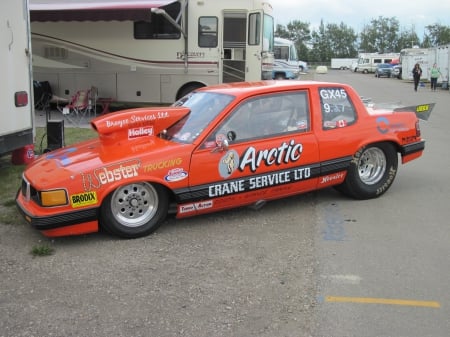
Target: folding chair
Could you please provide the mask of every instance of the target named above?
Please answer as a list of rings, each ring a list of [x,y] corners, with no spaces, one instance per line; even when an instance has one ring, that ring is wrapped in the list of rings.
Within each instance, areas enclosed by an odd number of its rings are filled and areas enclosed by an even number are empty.
[[[82,121],[90,111],[92,109],[92,105],[90,103],[90,90],[80,90],[73,96],[67,105],[62,108],[62,113],[65,118],[70,122],[78,126],[79,126]]]
[[[89,116],[93,111],[93,117],[96,117],[97,108],[98,92],[98,88],[94,86],[92,86],[89,92],[89,97],[88,108]]]
[[[53,96],[52,90],[50,85],[48,81],[33,81],[34,97],[34,105],[36,110],[41,110],[46,112],[50,107],[50,102]]]

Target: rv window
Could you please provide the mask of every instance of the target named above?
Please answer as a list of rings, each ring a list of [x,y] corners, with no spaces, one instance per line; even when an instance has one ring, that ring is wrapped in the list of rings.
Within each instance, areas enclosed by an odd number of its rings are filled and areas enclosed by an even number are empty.
[[[198,43],[199,47],[212,48],[217,47],[218,43],[218,17],[200,17],[198,24]]]
[[[378,63],[382,63],[382,60],[380,59],[375,59],[374,58],[373,63],[378,64]]]
[[[181,32],[170,22],[162,15],[152,13],[150,21],[134,21],[134,39],[179,39],[181,36]],[[180,12],[180,3],[177,1],[173,3],[166,6],[162,7],[166,12],[173,20],[177,22],[177,19]]]
[[[260,43],[260,37],[261,17],[259,13],[253,13],[249,15],[249,19],[248,40],[248,44],[251,45],[259,45]]]

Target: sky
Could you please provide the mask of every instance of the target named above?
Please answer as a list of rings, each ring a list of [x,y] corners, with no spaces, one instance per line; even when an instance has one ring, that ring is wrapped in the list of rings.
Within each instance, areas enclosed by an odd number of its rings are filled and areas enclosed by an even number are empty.
[[[359,0],[271,0],[276,25],[279,24],[286,26],[290,21],[297,20],[304,22],[309,22],[312,29],[316,29],[320,24],[321,18],[325,24],[330,23],[339,24],[342,22],[355,30],[355,33],[360,33],[365,25],[369,25],[372,19],[377,19],[381,16],[385,18],[395,17],[399,22],[401,30],[410,30],[413,26],[420,40],[422,39],[425,32],[425,26],[437,23],[446,26],[450,26],[450,0],[379,0],[375,1]]]

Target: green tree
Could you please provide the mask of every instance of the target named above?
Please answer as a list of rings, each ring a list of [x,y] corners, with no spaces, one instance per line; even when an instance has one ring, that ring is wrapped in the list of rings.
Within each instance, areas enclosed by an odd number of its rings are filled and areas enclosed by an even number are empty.
[[[295,20],[288,23],[286,27],[282,25],[277,25],[275,32],[275,36],[285,38],[293,41],[295,45],[300,59],[307,61],[309,58],[309,51],[307,46],[311,40],[310,26],[310,22],[304,22],[297,20]]]
[[[381,16],[377,19],[372,19],[370,24],[364,26],[363,30],[360,34],[360,39],[361,41],[360,48],[366,52],[378,52],[382,53],[389,52],[393,52],[396,50],[398,43],[399,21],[395,17],[387,18]]]
[[[320,25],[317,31],[313,30],[312,35],[312,49],[310,52],[310,59],[315,62],[328,62],[331,58],[333,54],[330,40],[329,39],[324,22],[322,19]]]
[[[357,56],[357,50],[356,46],[357,36],[353,29],[341,22],[339,25],[335,24],[327,24],[325,33],[330,44],[331,54],[331,58],[352,58]]]
[[[444,26],[437,23],[433,24],[425,27],[428,32],[428,33],[424,39],[424,40],[427,39],[429,43],[433,46],[437,46],[445,44],[450,43],[450,27],[448,26]]]
[[[403,49],[407,48],[411,48],[415,46],[421,46],[420,41],[415,30],[413,26],[410,30],[404,30],[400,32],[397,40],[397,44],[394,50],[399,52]]]

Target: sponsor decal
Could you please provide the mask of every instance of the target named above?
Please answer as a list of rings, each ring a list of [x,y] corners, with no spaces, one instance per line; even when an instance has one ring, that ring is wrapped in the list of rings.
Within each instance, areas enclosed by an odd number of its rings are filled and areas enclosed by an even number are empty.
[[[382,134],[385,134],[391,131],[391,132],[408,131],[408,129],[405,125],[401,123],[397,123],[391,124],[388,118],[384,116],[381,116],[376,119],[377,126],[377,130]]]
[[[420,105],[416,106],[416,112],[419,113],[428,112],[429,108],[429,104],[423,104],[425,105]]]
[[[345,175],[344,172],[341,172],[333,174],[324,176],[323,176],[319,182],[319,184],[327,184],[332,182],[336,180],[340,180],[345,177],[343,176]]]
[[[225,153],[225,154],[221,159],[219,163],[219,173],[223,178],[227,178],[238,168],[239,162],[239,157],[238,153],[234,150],[230,150]]]
[[[225,182],[217,184],[211,185],[208,188],[208,197],[216,197],[255,190],[263,188],[286,184],[308,179],[311,177],[311,167],[300,167],[293,169],[280,171],[264,175],[254,176],[248,178]]]
[[[196,210],[201,210],[208,209],[213,207],[213,201],[211,200],[206,200],[208,201],[204,201],[182,205],[181,204],[178,208],[178,213],[183,214],[198,211]]]
[[[139,175],[139,169],[142,163],[137,159],[132,160],[101,167],[96,169],[92,172],[88,173],[81,173],[83,185],[85,191],[90,191],[94,189],[97,189],[106,184],[136,177]]]
[[[237,168],[242,172],[248,167],[251,172],[256,172],[259,167],[264,164],[267,167],[295,162],[300,159],[301,154],[303,150],[303,147],[301,143],[296,143],[293,139],[288,142],[290,143],[284,142],[278,147],[267,149],[257,151],[253,146],[247,148],[240,158],[239,154],[234,150],[227,151],[220,161],[218,169],[220,175],[224,178],[228,178]]]
[[[175,168],[171,170],[170,170],[164,179],[168,182],[176,182],[185,179],[187,176],[188,178],[188,172],[181,168]]]
[[[254,172],[263,164],[268,167],[274,165],[286,164],[298,161],[303,151],[303,147],[301,143],[296,143],[293,138],[289,143],[283,142],[279,147],[263,150],[256,151],[255,147],[249,147],[244,153],[239,160],[239,164],[238,168],[242,171],[248,166],[251,171]]]
[[[73,208],[83,207],[85,206],[94,205],[98,203],[97,195],[95,191],[92,191],[88,192],[71,195],[70,198],[71,204]]]
[[[153,131],[153,126],[148,126],[146,127],[140,127],[132,128],[128,130],[128,139],[141,138],[139,137],[151,136],[154,134]]]
[[[141,125],[147,123],[145,122],[154,121],[158,119],[163,119],[169,117],[169,111],[157,111],[159,112],[150,113],[144,116],[138,115],[133,115],[129,118],[118,120],[114,119],[106,120],[106,127],[109,128],[116,127],[121,128],[125,128]]]
[[[182,158],[178,157],[178,158],[160,161],[155,163],[147,164],[144,167],[144,172],[148,172],[156,170],[170,168],[181,165],[183,161]]]

